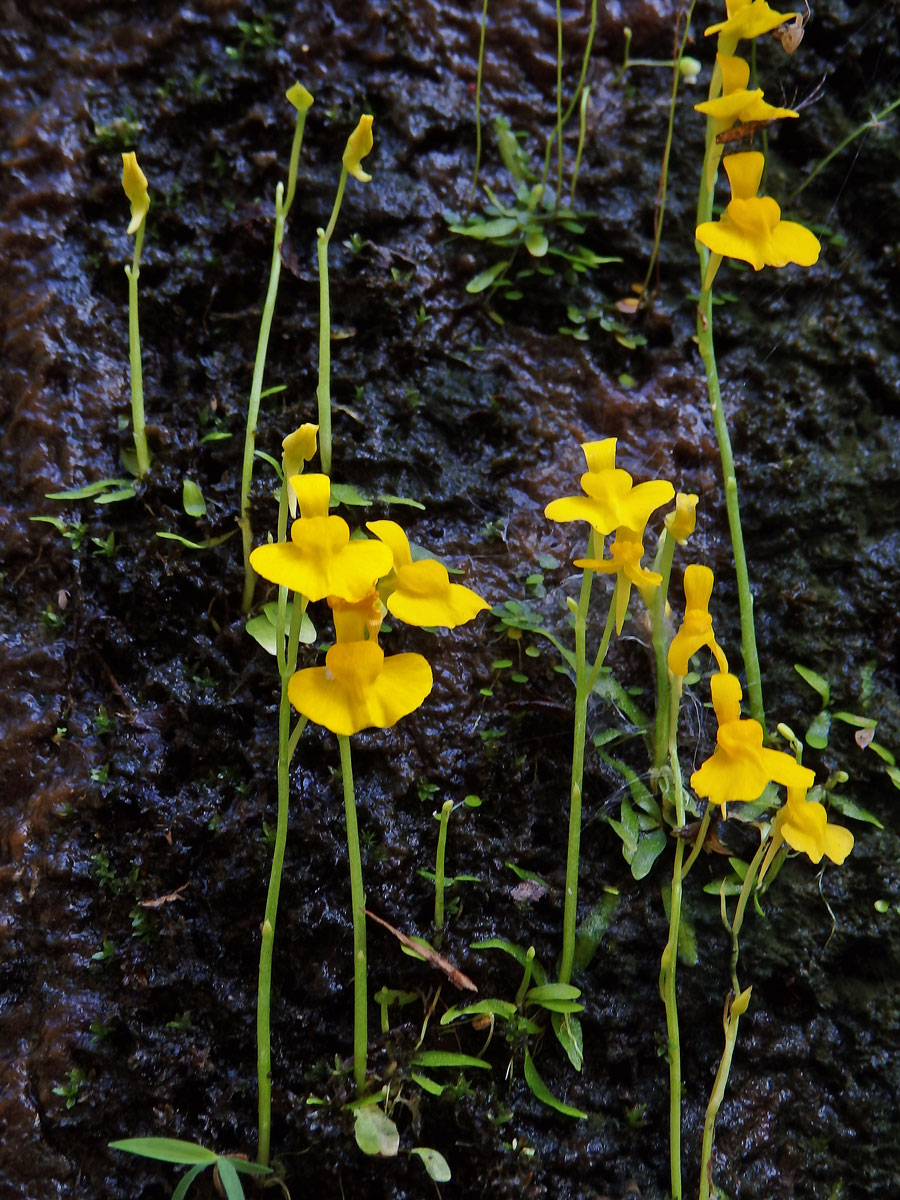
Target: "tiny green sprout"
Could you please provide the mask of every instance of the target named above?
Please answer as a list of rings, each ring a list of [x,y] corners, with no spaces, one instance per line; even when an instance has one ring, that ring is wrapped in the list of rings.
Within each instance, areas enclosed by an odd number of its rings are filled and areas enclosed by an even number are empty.
[[[425,309],[424,303],[420,303],[419,307],[416,313],[415,319],[417,328],[421,328],[432,319]]]
[[[440,943],[444,922],[445,862],[447,836],[449,819],[454,807],[453,801],[449,799],[444,802],[438,817],[440,824],[435,863],[435,891],[434,922],[436,933],[436,942]]]
[[[91,542],[96,548],[94,552],[97,556],[113,559],[118,549],[115,543],[115,535],[112,530],[106,538],[91,537]]]
[[[110,716],[105,705],[100,704],[97,713],[93,720],[93,726],[95,733],[102,735],[112,732],[115,727],[115,718]]]
[[[150,939],[156,932],[155,925],[147,909],[139,904],[133,907],[128,913],[132,926],[132,937],[140,939]]]
[[[40,614],[42,621],[47,628],[51,630],[57,630],[61,628],[65,625],[65,617],[63,613],[54,611],[49,605]]]
[[[176,1032],[185,1033],[190,1032],[193,1028],[190,1009],[185,1011],[166,1023],[166,1028]]]
[[[646,1122],[647,1103],[638,1103],[626,1107],[625,1114],[626,1122],[629,1127],[634,1130],[638,1130],[643,1128]]]
[[[52,1093],[65,1099],[67,1109],[73,1108],[79,1099],[79,1092],[83,1084],[87,1083],[87,1077],[83,1071],[74,1067],[69,1073],[65,1083],[52,1089]]]
[[[91,1036],[91,1042],[93,1046],[97,1046],[102,1041],[112,1032],[113,1026],[110,1024],[104,1024],[101,1020],[97,1019],[90,1023],[89,1029]]]
[[[440,789],[438,785],[430,783],[426,778],[422,777],[417,780],[417,793],[418,799],[422,802],[431,801]]]
[[[91,961],[100,964],[106,963],[115,959],[116,955],[116,951],[113,942],[108,938],[104,938],[100,950],[91,955]]]
[[[97,768],[92,768],[90,773],[92,781],[102,784],[107,784],[109,776],[109,762]]]
[[[353,232],[348,239],[344,241],[343,245],[348,249],[357,257],[365,250],[366,242],[358,232]]]

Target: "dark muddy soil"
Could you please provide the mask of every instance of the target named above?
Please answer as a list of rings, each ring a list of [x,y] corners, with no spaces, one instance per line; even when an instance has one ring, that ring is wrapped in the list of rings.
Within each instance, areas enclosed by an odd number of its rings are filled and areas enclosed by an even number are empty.
[[[391,515],[494,603],[523,598],[562,637],[580,531],[544,520],[546,501],[575,489],[582,439],[617,435],[621,466],[701,494],[699,530],[678,563],[700,558],[717,568],[717,629],[737,662],[737,614],[714,436],[693,336],[693,214],[703,131],[689,91],[679,101],[657,299],[620,340],[591,321],[585,341],[557,331],[581,311],[626,297],[647,268],[672,74],[641,67],[614,83],[627,24],[636,57],[671,56],[676,12],[661,0],[601,4],[584,159],[576,196],[591,251],[624,259],[575,279],[537,277],[493,319],[464,283],[497,254],[447,232],[444,210],[465,211],[474,165],[474,89],[481,6],[473,0],[151,3],[1,0],[0,103],[3,119],[0,434],[3,448],[0,829],[0,1196],[33,1200],[169,1196],[178,1173],[108,1150],[108,1141],[138,1134],[188,1138],[225,1152],[255,1153],[255,988],[275,797],[277,673],[243,628],[239,538],[198,554],[155,536],[162,529],[199,541],[234,529],[245,411],[270,254],[274,187],[285,175],[293,119],[282,93],[298,77],[313,92],[269,358],[258,446],[269,453],[314,410],[318,297],[314,231],[329,215],[344,141],[362,111],[376,116],[371,184],[350,183],[332,250],[335,478],[369,492],[415,498],[425,510],[375,505],[364,517]],[[499,1034],[489,1049],[490,1077],[471,1072],[438,1100],[404,1084],[400,1157],[378,1162],[357,1152],[347,1111],[352,1018],[349,892],[337,752],[332,736],[310,727],[298,748],[274,976],[274,1149],[292,1196],[417,1198],[433,1191],[412,1145],[438,1148],[453,1168],[444,1196],[574,1198],[667,1195],[665,1020],[657,989],[669,855],[635,883],[608,822],[622,798],[622,778],[595,756],[587,762],[581,914],[617,895],[606,935],[578,979],[584,999],[585,1069],[577,1075],[551,1038],[536,1053],[546,1084],[591,1116],[573,1122],[536,1102]],[[811,271],[721,271],[716,339],[740,475],[769,716],[802,732],[820,705],[792,668],[799,661],[831,679],[833,707],[878,717],[877,741],[900,752],[897,596],[900,592],[900,340],[897,320],[900,166],[895,112],[848,147],[785,209],[820,230],[824,254]],[[829,750],[806,755],[821,777],[840,766],[852,774],[843,791],[886,826],[852,822],[857,847],[841,870],[791,861],[744,932],[741,977],[754,988],[717,1134],[714,1177],[730,1200],[889,1198],[900,1187],[900,855],[896,795],[881,760],[836,722]],[[436,688],[415,718],[353,739],[368,906],[408,934],[430,935],[436,806],[476,793],[484,804],[453,815],[447,869],[481,880],[463,885],[442,948],[490,996],[512,999],[520,978],[511,958],[470,944],[494,936],[529,946],[552,968],[561,937],[572,690],[547,642],[529,634],[513,643],[493,617],[445,635],[408,631],[385,639],[430,657]],[[828,151],[898,94],[900,49],[893,5],[834,3],[815,12],[794,59],[769,42],[757,57],[769,100],[816,97],[789,128],[771,131],[768,190],[784,202]],[[489,121],[503,115],[538,162],[555,116],[555,6],[548,0],[493,0],[486,44],[484,182],[511,198]],[[727,870],[721,855],[705,855],[690,878],[686,905],[697,936],[697,964],[679,971],[685,1061],[685,1194],[694,1194],[703,1114],[721,1046],[729,944],[706,883]],[[44,494],[119,475],[128,441],[126,238],[120,151],[136,149],[153,197],[140,279],[144,377],[154,470],[136,498],[118,504],[53,503]],[[440,984],[424,1045],[479,1052],[484,1034],[440,1032],[439,1013],[462,997],[375,926],[370,929],[370,983],[419,993],[382,1036],[373,1004],[370,1069],[402,1080]],[[646,629],[636,620],[612,654],[617,677],[652,697]],[[588,27],[585,5],[565,4],[565,78],[573,89]],[[685,765],[706,756],[714,730],[699,703],[684,718]],[[257,537],[275,524],[274,478],[260,462],[254,496]],[[201,484],[209,515],[198,523],[181,510],[182,479]],[[713,48],[699,34],[720,8],[701,3],[692,52],[709,66]],[[522,901],[511,864],[546,880],[547,890]],[[720,837],[745,854],[753,835],[733,821]],[[591,734],[621,720],[609,705],[596,707]],[[491,667],[509,656],[527,680]],[[578,129],[564,139],[570,171]]]

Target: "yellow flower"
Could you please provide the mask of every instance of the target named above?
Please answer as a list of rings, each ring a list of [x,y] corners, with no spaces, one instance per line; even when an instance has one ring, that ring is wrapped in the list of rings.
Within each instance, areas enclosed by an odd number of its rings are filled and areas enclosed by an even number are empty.
[[[667,532],[679,545],[683,545],[693,533],[696,527],[696,509],[699,497],[695,494],[687,494],[678,492],[675,496],[675,511],[667,514],[664,520]]]
[[[384,610],[372,589],[355,604],[329,597],[335,621],[336,641],[327,653],[325,667],[304,669],[294,674],[289,682],[288,693],[291,703],[302,715],[337,734],[349,736],[369,727],[387,728],[419,707],[433,687],[433,676],[427,660],[419,654],[405,653],[386,657],[378,645],[377,638]]]
[[[318,424],[305,423],[284,438],[282,444],[282,467],[287,486],[287,495],[291,516],[295,518],[297,511],[297,497],[291,480],[293,476],[302,473],[304,462],[313,458],[316,452]]]
[[[251,567],[262,577],[303,595],[312,602],[333,595],[349,601],[358,601],[370,591],[374,582],[391,570],[392,556],[389,548],[379,541],[365,540],[351,541],[349,527],[341,517],[328,515],[331,482],[325,474],[294,475],[290,480],[298,499],[301,515],[292,525],[290,542],[258,546],[250,556]]]
[[[597,572],[617,574],[616,594],[616,632],[621,635],[633,583],[643,590],[659,586],[662,581],[662,575],[641,567],[640,560],[645,552],[642,542],[643,534],[624,527],[619,529],[610,548],[610,559],[581,559],[575,561],[575,566]]]
[[[764,156],[756,150],[727,156],[723,161],[732,188],[732,198],[721,220],[701,223],[696,230],[696,238],[716,255],[747,261],[758,271],[765,265],[782,267],[790,263],[806,266],[814,265],[818,258],[821,245],[811,232],[797,223],[781,220],[779,206],[773,198],[757,196],[764,163]]]
[[[285,94],[286,98],[299,113],[305,113],[314,102],[314,98],[310,92],[299,82],[295,82],[292,86]]]
[[[127,229],[127,234],[132,235],[137,233],[145,219],[150,206],[150,201],[147,189],[148,181],[138,164],[135,152],[122,153],[123,168],[122,177],[122,186],[131,205],[131,219]]]
[[[433,679],[431,668],[423,656],[413,653],[403,653],[386,657],[376,641],[336,642],[327,653],[325,667],[307,668],[294,674],[288,684],[289,701],[303,716],[337,734],[349,736],[369,727],[388,728],[420,706],[432,689]]]
[[[814,772],[803,767],[787,754],[763,747],[763,729],[756,720],[740,718],[741,686],[736,677],[725,672],[711,677],[711,688],[713,705],[718,721],[717,744],[714,752],[691,777],[691,786],[699,797],[708,797],[710,803],[724,806],[731,801],[750,801],[758,799],[769,783],[774,782],[790,787],[808,789],[814,781]]]
[[[372,133],[373,115],[363,115],[355,129],[348,139],[342,160],[347,172],[362,182],[367,182],[371,181],[371,176],[363,171],[360,165],[361,160],[371,152],[374,143]]]
[[[615,466],[616,438],[610,438],[582,445],[589,470],[580,479],[585,496],[566,497],[551,501],[544,509],[546,518],[560,522],[587,520],[597,532],[606,535],[623,526],[642,536],[652,511],[673,499],[674,487],[668,481],[650,481],[635,486],[631,474]]]
[[[684,576],[684,589],[686,601],[684,620],[669,648],[668,657],[668,668],[674,675],[682,677],[688,673],[690,659],[701,647],[706,646],[713,652],[720,672],[724,674],[728,672],[727,660],[715,638],[711,617],[708,610],[714,581],[712,569],[702,565],[692,564],[686,568]]]
[[[384,587],[387,611],[401,621],[418,626],[438,626],[450,628],[466,623],[490,606],[472,590],[462,585],[451,583],[447,569],[439,562],[428,558],[413,563],[408,539],[400,526],[389,520],[367,522],[368,530],[389,547],[393,555],[393,574]]]
[[[695,110],[714,119],[719,133],[736,122],[744,124],[760,121],[770,121],[783,118],[796,118],[799,114],[793,110],[773,106],[764,101],[762,88],[748,90],[750,68],[745,59],[720,53],[716,56],[722,72],[722,95],[716,99],[696,104]]]
[[[779,13],[772,9],[765,0],[726,0],[727,20],[711,26],[705,30],[705,37],[718,33],[721,40],[734,43],[743,38],[754,38],[773,30],[798,14],[794,12],[788,13]]]
[[[783,840],[793,849],[806,854],[813,863],[818,863],[824,855],[840,866],[853,848],[854,840],[853,834],[846,828],[829,824],[825,807],[821,803],[806,800],[806,788],[789,788],[785,805],[776,814],[773,832],[773,846],[776,850]]]

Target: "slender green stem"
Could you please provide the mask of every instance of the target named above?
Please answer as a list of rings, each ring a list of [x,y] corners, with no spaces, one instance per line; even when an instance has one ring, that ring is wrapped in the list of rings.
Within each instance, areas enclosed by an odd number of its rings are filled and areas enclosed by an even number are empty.
[[[900,106],[900,96],[879,112],[871,115],[869,120],[865,122],[848,135],[819,162],[802,183],[788,198],[786,204],[791,204],[800,194],[833,159],[858,137],[869,130],[877,127],[883,120]]]
[[[693,866],[702,849],[711,819],[712,809],[712,805],[708,805],[701,820],[697,835],[690,854],[684,865],[682,873],[682,879],[686,878]]]
[[[348,852],[350,871],[353,927],[354,987],[354,1049],[353,1054],[354,1076],[357,1089],[361,1094],[365,1089],[367,1050],[367,978],[365,897],[363,888],[361,854],[359,840],[349,737],[338,735],[345,806]]]
[[[281,673],[281,694],[279,710],[279,748],[277,768],[277,813],[275,838],[262,932],[258,983],[257,1018],[258,1134],[258,1163],[268,1165],[270,1153],[271,1129],[271,986],[275,931],[286,844],[289,809],[289,767],[299,733],[292,737],[290,727],[291,708],[288,696],[288,685],[296,663],[299,630],[306,601],[295,597],[290,629],[287,661]],[[301,733],[306,724],[305,717],[297,725]]]
[[[556,0],[557,48],[556,112],[557,168],[557,181],[554,210],[558,209],[561,200],[563,181],[562,111],[562,52],[563,32],[562,21],[561,0]]]
[[[520,1010],[524,1002],[525,996],[530,984],[533,972],[533,967],[535,955],[535,947],[530,945],[526,953],[522,980],[521,981],[515,997],[515,1001],[516,1008]]]
[[[486,29],[489,0],[483,0],[480,30],[475,97],[476,129],[476,150],[475,163],[468,207],[471,208],[476,195],[482,152],[482,106],[481,108]]]
[[[666,1010],[667,1038],[670,1080],[669,1115],[670,1177],[673,1200],[682,1200],[681,1141],[681,1097],[682,1089],[680,1037],[677,1003],[676,970],[682,905],[684,841],[677,837],[669,909],[669,937],[662,956],[660,975],[660,990]],[[685,803],[680,763],[677,750],[677,733],[679,706],[678,692],[671,688],[668,715],[668,754],[673,783],[676,825],[680,829],[685,823]]]
[[[590,88],[586,87],[582,91],[579,109],[579,134],[569,196],[569,208],[573,209],[576,188],[580,170],[586,134],[586,121],[587,107],[590,97]]]
[[[590,570],[585,569],[575,619],[576,695],[575,699],[573,747],[563,929],[563,942],[559,970],[559,982],[570,983],[574,965],[582,811],[582,793],[588,700],[603,663],[614,625],[615,605],[615,588],[612,597],[601,645],[592,668],[588,670],[586,659],[586,629],[593,575]],[[594,536],[592,532],[588,546],[588,557],[593,556]]]
[[[440,815],[440,822],[435,864],[435,897],[434,922],[437,933],[437,938],[440,939],[444,923],[445,858],[449,818],[454,806],[452,800],[448,799],[443,804]]]
[[[591,13],[589,30],[582,58],[581,67],[577,84],[570,101],[553,131],[551,132],[545,151],[545,164],[541,188],[542,196],[549,171],[549,163],[554,138],[559,137],[561,143],[561,132],[568,122],[577,106],[581,106],[582,123],[585,115],[585,104],[583,91],[596,32],[598,17],[598,0],[591,0]],[[580,153],[576,162],[570,194],[570,206],[571,206],[580,167]],[[583,146],[583,128],[579,146]]]
[[[323,473],[330,476],[332,463],[331,394],[330,384],[331,368],[330,356],[331,326],[328,247],[335,228],[345,189],[348,174],[346,166],[342,166],[341,174],[331,215],[327,227],[317,231],[317,255],[319,279],[319,352],[317,394],[320,457]]]
[[[729,926],[732,940],[731,973],[732,998],[728,1004],[724,1025],[725,1044],[706,1112],[701,1149],[701,1169],[699,1185],[699,1200],[709,1200],[711,1185],[711,1163],[717,1115],[723,1101],[730,1072],[737,1035],[740,1016],[747,1010],[751,988],[741,991],[736,970],[739,952],[739,936],[748,902],[756,884],[758,873],[768,847],[768,838],[763,838],[744,878],[733,922]]]
[[[753,611],[753,600],[743,536],[736,474],[729,431],[723,408],[713,338],[712,296],[711,287],[705,282],[699,299],[697,336],[699,349],[706,373],[708,393],[720,452],[728,520],[732,544],[739,598],[743,656],[748,688],[748,695],[752,716],[765,730],[765,716]]]
[[[641,293],[642,297],[647,294],[659,256],[666,204],[669,166],[674,133],[674,125],[677,98],[681,79],[681,63],[691,30],[691,22],[696,0],[692,0],[687,15],[684,33],[679,43],[673,65],[673,79],[666,140],[654,216],[654,242]]]
[[[650,607],[652,638],[656,670],[657,700],[654,740],[654,767],[657,771],[662,768],[668,753],[670,719],[669,698],[672,687],[667,664],[669,633],[665,610],[676,541],[664,528],[660,536],[653,567],[654,571],[662,576],[662,583],[653,591]]]
[[[126,266],[125,270],[129,285],[129,350],[132,416],[138,480],[142,480],[148,472],[150,464],[148,447],[146,438],[138,307],[138,284],[140,272],[140,259],[146,224],[146,218],[137,230],[131,267]]]
[[[277,183],[275,197],[275,227],[268,285],[261,318],[247,415],[241,481],[239,526],[241,530],[244,567],[244,585],[241,610],[247,614],[252,607],[256,581],[256,575],[249,562],[253,539],[250,512],[250,498],[259,414],[269,341],[280,279],[281,255],[285,224],[294,199],[300,151],[307,113],[298,111],[289,165],[287,197],[282,182]]]

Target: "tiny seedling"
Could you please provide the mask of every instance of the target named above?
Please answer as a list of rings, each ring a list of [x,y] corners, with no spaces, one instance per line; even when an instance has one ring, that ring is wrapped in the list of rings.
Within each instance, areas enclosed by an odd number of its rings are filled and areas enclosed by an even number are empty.
[[[154,1137],[126,1139],[109,1143],[110,1148],[153,1160],[190,1167],[172,1193],[171,1200],[184,1200],[197,1177],[209,1167],[214,1167],[227,1200],[246,1200],[240,1175],[259,1176],[271,1174],[271,1168],[250,1162],[239,1156],[218,1154],[197,1144],[177,1139]]]

